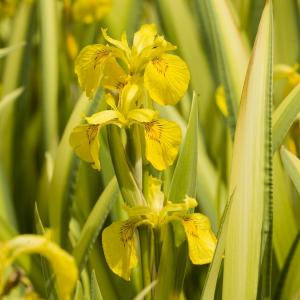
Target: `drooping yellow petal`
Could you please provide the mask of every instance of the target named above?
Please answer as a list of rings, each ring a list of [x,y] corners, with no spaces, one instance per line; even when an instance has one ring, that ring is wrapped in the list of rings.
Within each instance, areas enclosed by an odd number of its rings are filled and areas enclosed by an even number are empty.
[[[99,44],[87,46],[82,49],[75,61],[75,73],[77,74],[80,86],[86,93],[89,98],[92,98],[96,90],[99,86],[102,79],[104,75],[104,68],[108,60],[111,56],[111,49],[107,46]]]
[[[101,84],[104,87],[112,91],[116,92],[121,90],[126,84],[127,75],[121,66],[117,63],[116,59],[112,58],[111,58],[107,60],[107,61],[104,68],[103,77]]]
[[[157,57],[148,63],[145,69],[144,78],[145,87],[146,87],[149,93],[151,98],[159,104],[164,105],[174,105],[182,98],[186,91],[189,83],[190,75],[188,68],[185,62],[176,55],[167,54],[163,54],[161,57]]]
[[[54,272],[56,275],[56,279],[59,295],[59,299],[66,300],[71,299],[72,291],[75,286],[76,281],[78,277],[78,272],[75,261],[72,256],[60,248],[47,237],[35,235],[21,235],[5,242],[0,245],[0,282],[4,271],[10,265],[22,254],[39,254],[47,258],[51,264]]]
[[[84,124],[86,125],[81,125],[74,128],[70,136],[69,140],[70,144],[73,148],[76,155],[83,160],[87,162],[92,163],[92,167],[98,170],[100,170],[99,150],[100,146],[98,135],[100,129],[100,125],[96,125]]]
[[[177,155],[181,139],[181,131],[179,127],[176,123],[162,119],[158,119],[144,124],[145,139],[146,145],[146,157],[157,170],[163,170],[172,165]]]
[[[102,243],[105,257],[108,265],[113,272],[126,280],[130,280],[131,270],[136,266],[138,262],[135,245],[135,225],[138,219],[130,219],[124,222],[120,221],[112,223],[112,224],[104,229],[102,235]]]
[[[75,0],[72,6],[72,14],[74,19],[81,22],[86,23],[91,23],[97,21],[101,19],[110,11],[112,4],[112,0]]]
[[[217,241],[217,240],[213,232],[212,232],[209,219],[205,216],[201,214],[197,213],[192,213],[194,214],[189,214],[182,218],[182,222],[187,238],[189,250],[189,256],[193,264],[198,264],[198,265],[210,263],[212,261]]]

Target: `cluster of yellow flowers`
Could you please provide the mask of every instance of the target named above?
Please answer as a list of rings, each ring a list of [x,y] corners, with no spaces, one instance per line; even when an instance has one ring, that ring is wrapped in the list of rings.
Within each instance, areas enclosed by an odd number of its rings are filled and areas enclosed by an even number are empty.
[[[80,85],[91,99],[98,87],[104,87],[107,91],[105,98],[110,109],[99,112],[86,119],[88,123],[75,128],[70,137],[70,142],[76,154],[82,159],[91,163],[94,168],[100,170],[99,151],[99,142],[98,135],[101,128],[108,124],[114,124],[122,128],[129,127],[133,124],[140,124],[144,130],[146,149],[145,157],[156,169],[161,170],[165,169],[173,163],[177,155],[181,137],[181,132],[179,127],[176,123],[159,118],[158,112],[153,108],[151,99],[161,105],[175,104],[180,100],[187,90],[190,76],[187,66],[183,60],[177,56],[166,52],[176,49],[176,47],[157,34],[157,30],[155,24],[145,24],[134,36],[132,48],[128,44],[126,34],[123,34],[120,41],[113,39],[107,35],[106,30],[102,30],[104,38],[109,43],[106,45],[98,44],[86,46],[78,56],[75,63],[75,71],[78,77]]]
[[[108,124],[114,124],[121,128],[127,128],[136,123],[143,128],[145,139],[145,157],[157,170],[163,170],[172,165],[177,155],[181,139],[181,132],[179,127],[176,123],[159,118],[159,113],[153,107],[153,101],[160,105],[174,105],[182,98],[188,87],[190,76],[186,63],[180,57],[167,53],[177,48],[158,34],[155,24],[147,24],[142,26],[134,36],[132,47],[129,47],[126,34],[122,35],[121,40],[115,40],[108,36],[106,30],[101,30],[107,45],[99,44],[86,46],[79,54],[75,62],[75,70],[81,87],[89,98],[93,97],[99,86],[106,89],[105,99],[109,109],[98,112],[86,118],[87,124],[81,125],[74,128],[70,136],[70,143],[77,155],[82,159],[91,163],[94,168],[100,170],[99,151],[100,146],[98,137],[100,128]],[[190,259],[195,264],[203,264],[211,262],[216,244],[216,239],[210,227],[210,223],[207,217],[201,214],[190,212],[198,205],[195,199],[187,197],[180,203],[173,203],[167,200],[161,190],[161,182],[149,175],[144,193],[146,206],[124,207],[129,217],[126,221],[118,221],[113,223],[103,231],[102,239],[104,252],[107,262],[112,271],[126,280],[130,280],[131,271],[137,264],[137,257],[135,233],[137,228],[141,225],[147,225],[161,233],[167,223],[175,221],[182,223],[188,242]]]

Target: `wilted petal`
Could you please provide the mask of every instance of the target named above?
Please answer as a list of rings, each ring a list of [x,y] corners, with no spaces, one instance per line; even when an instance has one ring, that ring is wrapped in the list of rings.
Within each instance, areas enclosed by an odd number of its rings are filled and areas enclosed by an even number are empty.
[[[181,139],[181,131],[179,127],[176,123],[162,119],[158,119],[144,124],[146,147],[146,157],[156,169],[161,170],[166,169],[168,166],[172,165],[177,155]]]
[[[152,99],[158,103],[162,105],[174,105],[182,98],[186,91],[188,87],[190,76],[188,68],[185,62],[177,56],[169,54],[165,54],[160,57],[155,58],[147,64],[144,75],[144,79],[145,85]]]
[[[131,270],[136,266],[138,261],[135,246],[135,231],[136,219],[130,219],[124,222],[120,221],[112,223],[112,224],[104,229],[102,235],[102,241],[104,253],[107,263],[111,270],[116,274],[126,280],[130,280]]]
[[[82,49],[75,61],[75,73],[77,74],[80,86],[86,93],[89,98],[93,97],[94,94],[99,85],[101,80],[104,75],[104,67],[111,55],[112,50],[108,47],[100,44],[96,44],[88,46]]]
[[[212,261],[217,241],[215,236],[211,229],[210,223],[209,219],[205,216],[198,213],[193,213],[195,214],[190,214],[183,217],[182,221],[186,234],[188,243],[189,251],[189,256],[193,264],[206,264]]]
[[[92,163],[92,167],[98,170],[100,170],[99,150],[100,146],[98,135],[100,129],[100,125],[96,125],[84,124],[86,125],[81,125],[74,128],[70,136],[70,144],[73,148],[76,155],[83,160],[87,162]]]

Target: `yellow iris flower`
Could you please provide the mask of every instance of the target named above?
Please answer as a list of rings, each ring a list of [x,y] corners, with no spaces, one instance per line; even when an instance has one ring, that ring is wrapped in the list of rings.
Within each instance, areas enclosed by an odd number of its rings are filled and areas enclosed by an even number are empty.
[[[88,97],[92,97],[98,87],[104,87],[110,90],[117,91],[125,85],[133,77],[140,77],[140,88],[147,90],[152,100],[162,105],[176,104],[183,96],[187,90],[190,77],[189,71],[185,62],[177,56],[166,52],[176,49],[176,47],[157,34],[157,27],[153,24],[145,24],[141,28],[134,36],[132,48],[129,47],[126,35],[124,32],[120,41],[113,39],[107,35],[106,30],[102,30],[103,36],[109,45],[96,44],[88,46],[82,49],[75,62],[75,72],[78,77],[80,85],[86,93]]]
[[[199,213],[189,213],[189,210],[194,208],[198,205],[195,199],[187,197],[180,203],[165,202],[164,195],[161,189],[161,183],[157,178],[149,177],[149,189],[146,194],[146,198],[148,202],[148,206],[144,207],[125,208],[130,218],[125,221],[118,221],[105,228],[102,235],[102,241],[105,257],[108,265],[113,272],[126,280],[130,280],[131,271],[138,263],[135,232],[138,226],[145,225],[149,225],[151,228],[160,229],[169,222],[178,221],[182,224],[186,235],[189,249],[189,256],[193,264],[202,264],[211,263],[216,245],[216,238],[211,229],[209,219],[205,216]]]
[[[78,272],[74,258],[55,244],[56,243],[51,242],[49,236],[42,236],[26,234],[27,235],[20,235],[10,240],[0,243],[0,295],[3,287],[3,276],[7,267],[9,267],[20,255],[27,254],[40,254],[49,260],[56,276],[56,281],[58,289],[59,298],[63,300],[69,300],[78,278]]]
[[[115,103],[115,98],[110,94],[106,94],[106,102],[112,109],[98,112],[86,118],[88,124],[81,125],[74,128],[70,136],[70,143],[76,153],[81,159],[91,163],[93,168],[100,170],[99,150],[100,146],[98,134],[101,128],[108,124],[113,124],[123,128],[129,127],[133,124],[140,124],[143,128],[145,139],[146,149],[145,154],[146,158],[156,169],[161,170],[165,169],[172,164],[177,154],[181,139],[181,131],[178,125],[173,122],[158,118],[158,113],[153,110],[145,108],[136,108],[136,102],[138,98],[139,89],[136,84],[131,84],[125,86],[122,90],[118,103]]]
[[[101,19],[110,11],[112,4],[112,0],[75,0],[72,4],[72,15],[75,20],[83,22],[88,24],[97,21]]]

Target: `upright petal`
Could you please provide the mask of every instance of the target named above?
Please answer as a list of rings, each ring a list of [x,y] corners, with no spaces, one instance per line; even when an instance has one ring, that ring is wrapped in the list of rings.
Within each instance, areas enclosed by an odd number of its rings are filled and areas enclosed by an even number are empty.
[[[176,55],[164,54],[160,57],[155,58],[148,63],[145,69],[144,78],[145,85],[149,93],[151,98],[159,104],[164,105],[174,105],[182,98],[186,91],[188,87],[190,76],[188,68],[185,62]]]
[[[176,123],[162,119],[158,119],[144,124],[144,128],[146,145],[146,157],[157,170],[163,170],[172,165],[177,155],[181,139],[181,131],[179,127]]]
[[[108,60],[111,56],[111,51],[109,47],[99,44],[87,46],[82,49],[75,61],[75,73],[77,74],[80,86],[86,93],[89,98],[92,98],[96,90],[97,89],[104,74],[104,67]]]
[[[135,246],[135,219],[130,219],[124,222],[122,221],[114,222],[109,226],[105,228],[102,234],[102,241],[104,253],[107,263],[111,270],[116,274],[126,280],[130,280],[131,270],[136,266],[138,261]]]
[[[76,155],[83,160],[87,162],[92,163],[92,167],[98,170],[100,170],[99,150],[100,146],[98,135],[100,129],[100,125],[96,125],[84,124],[86,125],[81,125],[74,128],[71,134],[69,139],[70,143],[73,148]]]
[[[133,47],[137,53],[137,54],[141,53],[144,48],[148,47],[153,45],[155,38],[157,34],[157,29],[155,24],[146,24],[142,26],[141,27],[139,31],[138,31],[134,34]]]
[[[198,264],[198,265],[210,263],[212,261],[217,241],[215,236],[211,229],[210,223],[209,219],[205,216],[198,213],[193,213],[195,214],[190,214],[183,217],[182,221],[186,234],[188,243],[189,251],[189,256],[193,264]]]
[[[129,48],[127,40],[126,33],[123,33],[120,41],[112,38],[107,34],[107,29],[105,29],[101,28],[104,39],[112,45],[124,51],[124,53],[128,56],[130,52],[130,48]]]
[[[164,203],[164,194],[161,190],[161,186],[162,184],[161,180],[151,176],[148,176],[147,185],[145,193],[146,198],[150,206],[154,211],[158,213],[162,210]]]

